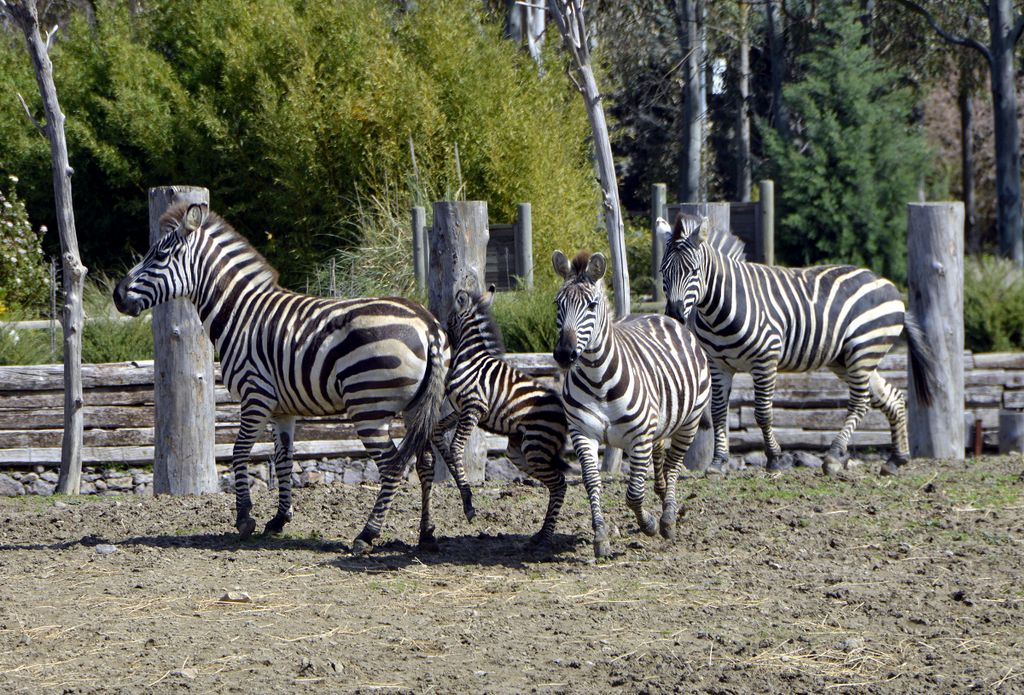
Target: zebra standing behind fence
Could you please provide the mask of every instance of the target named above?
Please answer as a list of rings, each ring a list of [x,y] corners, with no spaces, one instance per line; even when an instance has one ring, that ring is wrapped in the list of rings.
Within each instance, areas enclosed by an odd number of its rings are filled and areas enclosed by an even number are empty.
[[[509,436],[508,457],[518,468],[541,481],[549,490],[549,502],[542,527],[531,539],[531,544],[544,545],[550,544],[566,490],[565,472],[568,467],[560,456],[566,437],[566,418],[559,394],[519,372],[504,360],[504,347],[500,332],[490,311],[495,289],[492,284],[485,293],[463,289],[456,293],[453,310],[449,316],[448,334],[452,350],[452,358],[448,376],[447,395],[455,411],[441,421],[440,430],[456,429],[447,458],[451,470],[462,471],[466,441],[477,424],[488,431]],[[463,497],[467,518],[472,518],[472,506],[464,492]]]
[[[335,300],[309,296],[282,289],[277,282],[277,272],[227,223],[202,205],[173,205],[160,220],[162,235],[116,287],[113,298],[119,311],[136,316],[143,310],[180,296],[194,302],[205,329],[219,352],[224,385],[240,402],[241,421],[232,456],[238,532],[243,539],[255,531],[247,468],[253,442],[269,420],[274,425],[274,461],[279,495],[277,513],[266,525],[264,533],[279,533],[291,516],[291,479],[295,416],[343,413],[354,422],[358,436],[381,472],[382,486],[374,508],[353,549],[364,553],[380,530],[393,497],[414,454],[425,487],[422,529],[431,528],[428,505],[431,457],[427,447],[437,423],[444,392],[448,355],[447,338],[435,318],[422,305],[400,298]],[[397,449],[390,438],[390,423],[399,413],[405,413],[406,435]]]
[[[603,280],[607,264],[603,255],[580,252],[571,263],[561,251],[553,253],[553,268],[565,281],[556,296],[558,339],[553,355],[564,373],[563,396],[570,438],[579,459],[591,509],[596,557],[610,555],[608,536],[600,505],[601,483],[597,458],[599,441],[622,449],[630,470],[626,501],[645,535],[655,535],[655,517],[643,509],[645,476],[657,442],[663,439],[672,440],[663,460],[655,456],[655,489],[663,503],[659,529],[664,538],[674,538],[677,513],[676,481],[683,458],[695,435],[712,387],[706,355],[691,332],[681,323],[661,315],[634,315],[612,322]]]
[[[913,386],[922,403],[928,403],[936,381],[934,362],[917,321],[905,308],[897,287],[866,269],[849,266],[822,266],[806,268],[779,268],[727,258],[707,243],[708,219],[682,214],[677,217],[662,263],[668,314],[685,322],[695,312],[695,332],[712,360],[712,416],[715,432],[715,453],[710,470],[721,470],[728,461],[727,411],[733,372],[750,371],[755,395],[755,418],[763,433],[769,470],[784,468],[783,454],[772,430],[772,405],[777,371],[809,371],[826,365],[849,386],[848,412],[843,427],[832,442],[822,470],[834,474],[844,465],[848,442],[870,403],[880,409],[890,422],[893,452],[881,468],[881,474],[893,474],[910,459],[904,395],[878,373],[877,366],[906,327]]]

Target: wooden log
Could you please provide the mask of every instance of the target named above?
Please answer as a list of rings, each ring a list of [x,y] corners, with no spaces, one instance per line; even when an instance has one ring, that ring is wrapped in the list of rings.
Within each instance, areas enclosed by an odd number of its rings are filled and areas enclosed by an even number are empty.
[[[1000,453],[1024,453],[1024,411],[1019,410],[1001,409],[998,415],[998,445]]]
[[[516,271],[521,281],[521,287],[526,290],[532,290],[534,286],[534,274],[532,228],[532,207],[530,203],[518,203],[517,210],[516,232],[514,236]]]
[[[651,189],[651,200],[650,225],[652,244],[651,269],[653,288],[653,301],[662,303],[665,299],[661,269],[666,240],[661,238],[658,234],[656,221],[660,216],[671,224],[675,221],[667,218],[668,213],[666,208],[667,194],[667,186],[663,183],[653,183]]]
[[[909,389],[908,415],[911,455],[962,460],[966,451],[963,424],[964,400],[964,368],[962,359],[964,342],[963,313],[963,234],[964,212],[962,202],[908,204],[908,269],[909,309],[920,321],[926,341],[932,352],[938,377],[930,405],[919,402],[913,388]]]
[[[483,201],[446,201],[433,203],[433,223],[430,234],[430,274],[429,307],[443,327],[447,325],[448,317],[453,305],[455,292],[466,285],[471,277],[478,287],[483,288],[486,266],[486,250],[489,237],[487,203]],[[483,482],[486,459],[486,449],[482,431],[476,428],[466,445],[464,463],[467,478],[472,482]],[[449,474],[443,461],[437,460],[435,464],[435,480],[444,481]]]
[[[155,348],[154,379],[155,424],[154,493],[176,495],[215,493],[219,491],[214,456],[214,386],[213,349],[191,300],[179,298],[154,308],[152,322]],[[170,186],[149,189],[149,237],[151,245],[161,238],[160,218],[172,204],[183,202],[207,205],[210,193],[204,188]]]

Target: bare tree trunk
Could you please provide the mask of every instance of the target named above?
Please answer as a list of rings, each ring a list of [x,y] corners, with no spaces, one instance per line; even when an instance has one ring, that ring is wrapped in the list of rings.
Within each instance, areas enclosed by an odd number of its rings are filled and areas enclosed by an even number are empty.
[[[785,40],[781,12],[781,0],[766,0],[765,5],[771,72],[771,123],[774,129],[785,139],[789,139],[789,117],[783,95],[783,85],[786,71]]]
[[[624,239],[624,229],[615,171],[607,125],[600,95],[591,66],[587,27],[579,0],[549,0],[548,8],[558,27],[566,49],[573,58],[576,76],[576,86],[583,95],[594,138],[595,159],[603,195],[603,215],[607,232],[613,268],[613,283],[616,317],[620,318],[630,314],[629,278]]]
[[[545,26],[545,13],[542,8],[532,5],[519,4],[516,0],[506,0],[506,9],[505,36],[515,42],[525,46],[536,64],[540,66],[542,62],[541,56]]]
[[[750,49],[749,34],[749,24],[750,6],[746,0],[740,0],[739,55],[739,72],[738,87],[739,103],[737,111],[737,182],[736,199],[742,202],[750,202],[752,189],[751,136],[749,106],[749,83],[750,77],[749,54]]]
[[[981,252],[981,237],[976,224],[975,213],[975,167],[973,147],[974,129],[973,118],[974,120],[973,98],[969,81],[961,74],[959,94],[959,103],[961,119],[961,162],[962,194],[965,210],[965,236],[970,253],[976,253]]]
[[[677,32],[684,61],[683,113],[680,158],[678,164],[678,184],[677,193],[680,202],[696,202],[700,196],[700,188],[703,103],[701,85],[702,52],[699,31],[698,0],[680,0],[677,4]]]
[[[1012,0],[992,0],[989,4],[989,18],[991,37],[991,72],[994,107],[994,121],[997,191],[999,248],[1003,257],[1012,258],[1019,267],[1024,267],[1024,225],[1021,210],[1020,136],[1019,132],[1014,47],[1020,32],[1019,26],[1014,28]]]
[[[64,127],[65,118],[59,105],[48,52],[56,27],[43,38],[40,34],[35,0],[0,0],[0,8],[5,9],[24,34],[29,55],[32,61],[43,105],[46,122],[41,126],[26,108],[26,112],[50,143],[55,202],[63,266],[64,302],[62,317],[64,341],[64,427],[61,464],[57,492],[64,494],[78,494],[80,484],[84,419],[81,367],[82,332],[84,321],[84,312],[82,299],[84,280],[87,270],[80,260],[73,210],[71,178],[73,171],[69,165]]]

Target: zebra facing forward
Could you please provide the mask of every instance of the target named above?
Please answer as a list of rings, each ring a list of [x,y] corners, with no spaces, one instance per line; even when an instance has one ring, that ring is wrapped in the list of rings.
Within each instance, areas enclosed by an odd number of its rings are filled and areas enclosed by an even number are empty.
[[[448,352],[446,336],[433,316],[419,304],[399,298],[335,300],[302,295],[279,287],[275,270],[231,226],[204,206],[180,204],[171,207],[159,221],[163,234],[117,286],[113,297],[120,312],[134,315],[176,297],[190,298],[219,354],[224,384],[240,402],[241,421],[232,456],[236,505],[236,527],[242,539],[254,532],[247,467],[254,440],[269,420],[274,426],[274,462],[279,494],[277,513],[266,525],[264,533],[279,533],[291,516],[291,478],[295,417],[301,415],[344,414],[355,423],[357,434],[381,471],[382,485],[377,501],[353,551],[365,552],[380,530],[392,499],[413,454],[420,468],[433,468],[427,445],[438,421],[444,390]],[[388,431],[394,416],[405,412],[406,436],[396,449]],[[429,522],[429,509],[425,504],[423,514]]]
[[[825,458],[824,473],[834,473],[841,469],[852,434],[870,404],[879,408],[890,422],[893,452],[881,468],[881,474],[893,474],[910,459],[904,395],[881,376],[876,367],[906,327],[914,388],[922,402],[928,402],[936,381],[934,363],[917,322],[906,309],[895,285],[868,270],[849,266],[824,266],[805,268],[779,268],[727,258],[707,243],[708,219],[680,214],[668,241],[662,267],[668,314],[685,322],[695,312],[695,331],[712,361],[712,416],[715,433],[715,452],[711,470],[720,470],[728,461],[727,409],[733,373],[748,370],[752,375],[755,397],[755,418],[763,433],[770,471],[784,467],[783,455],[772,428],[772,405],[777,371],[809,371],[826,365],[849,386],[848,412],[843,426],[833,441]]]
[[[440,429],[456,428],[448,457],[450,469],[462,472],[465,445],[474,427],[478,425],[488,431],[509,436],[508,457],[518,468],[541,481],[549,490],[549,502],[542,527],[531,539],[531,544],[550,545],[566,490],[565,471],[567,467],[560,455],[566,436],[566,420],[561,400],[557,393],[519,372],[504,360],[504,347],[500,332],[490,311],[495,289],[492,284],[485,293],[460,289],[456,294],[453,310],[449,316],[448,333],[452,349],[452,358],[448,376],[447,395],[455,411],[441,421]],[[467,517],[472,518],[472,506],[464,492],[463,497]]]
[[[695,435],[711,389],[708,361],[694,336],[679,322],[661,315],[635,315],[612,322],[603,281],[607,262],[602,254],[579,253],[571,263],[561,251],[553,253],[553,268],[565,280],[556,297],[558,338],[553,357],[564,370],[563,397],[571,442],[579,459],[591,509],[596,557],[610,555],[608,536],[600,505],[601,484],[597,458],[599,441],[623,449],[630,471],[626,500],[644,534],[655,535],[655,518],[643,508],[645,475],[657,442],[663,439],[672,440],[663,460],[655,456],[655,489],[663,503],[659,532],[666,538],[674,538],[677,513],[676,481],[682,460]]]

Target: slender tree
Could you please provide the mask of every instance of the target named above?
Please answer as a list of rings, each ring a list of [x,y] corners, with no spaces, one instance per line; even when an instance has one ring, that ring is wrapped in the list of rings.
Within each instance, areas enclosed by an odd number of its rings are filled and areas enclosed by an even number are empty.
[[[86,268],[80,260],[72,201],[71,178],[73,171],[69,164],[64,128],[65,117],[61,110],[56,91],[49,52],[57,27],[53,27],[44,37],[40,34],[38,10],[35,0],[0,0],[0,5],[24,34],[29,55],[33,65],[43,106],[46,123],[40,123],[34,116],[23,98],[19,95],[28,117],[50,143],[52,173],[63,268],[64,300],[62,319],[64,342],[64,426],[61,463],[57,491],[63,494],[79,494],[84,421],[81,367],[82,332],[84,317],[82,297]]]
[[[745,202],[751,200],[752,178],[751,137],[751,123],[749,107],[750,85],[750,27],[750,3],[746,0],[739,0],[738,52],[739,51],[737,90],[738,99],[736,144],[737,170],[736,199]]]
[[[984,57],[989,67],[994,108],[994,120],[997,202],[997,221],[1000,254],[1013,260],[1019,267],[1024,267],[1024,221],[1021,208],[1021,152],[1018,116],[1015,58],[1015,47],[1024,29],[1024,15],[1015,11],[1012,0],[978,0],[984,11],[988,29],[988,45],[971,37],[953,33],[941,24],[931,9],[914,0],[897,0],[903,5],[921,14],[941,37],[950,43],[975,50]]]
[[[678,197],[681,202],[694,202],[699,200],[702,168],[703,121],[705,114],[705,102],[701,87],[701,73],[704,61],[700,29],[700,0],[675,0],[677,32],[683,58],[683,112],[680,156],[678,164]]]

